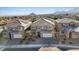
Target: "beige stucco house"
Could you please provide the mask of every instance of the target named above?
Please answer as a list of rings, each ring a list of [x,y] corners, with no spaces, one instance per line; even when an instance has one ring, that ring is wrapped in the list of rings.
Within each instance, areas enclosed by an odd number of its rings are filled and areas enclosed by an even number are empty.
[[[45,37],[53,37],[54,35],[54,29],[55,25],[53,21],[52,23],[50,20],[44,18],[41,18],[37,19],[37,21],[33,22],[31,26],[31,30],[34,34],[35,33],[36,36],[47,38]]]
[[[77,21],[73,19],[68,18],[64,18],[62,19],[58,19],[55,21],[58,27],[59,31],[61,31],[62,27],[65,26],[71,26],[69,25],[75,26],[73,25],[78,26],[79,26],[79,21]]]
[[[59,19],[55,21],[55,23],[57,27],[59,34],[59,39],[58,37],[59,41],[63,42],[61,41],[65,40],[66,43],[66,39],[67,40],[71,42],[72,40],[72,44],[75,40],[76,41],[78,42],[79,36],[79,21],[77,21],[73,19],[67,18],[62,18],[64,19]],[[74,40],[74,41],[73,42],[73,40]],[[67,41],[67,43],[68,43],[68,42]]]
[[[23,35],[24,29],[22,25],[21,27],[21,24],[16,20],[6,20],[5,23],[6,21],[6,25],[3,26],[3,30],[4,28],[3,32],[3,36],[8,38],[11,39],[23,39]]]

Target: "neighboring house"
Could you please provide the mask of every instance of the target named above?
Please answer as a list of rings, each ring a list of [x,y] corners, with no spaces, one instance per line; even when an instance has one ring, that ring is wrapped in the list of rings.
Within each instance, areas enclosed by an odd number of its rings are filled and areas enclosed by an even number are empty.
[[[64,19],[59,19],[55,21],[57,25],[59,31],[61,31],[61,29],[65,26],[71,26],[69,25],[75,26],[79,26],[79,21],[77,21],[73,19],[67,18],[62,18]]]
[[[31,26],[31,30],[36,36],[45,38],[48,37],[53,37],[54,35],[54,26],[55,26],[54,22],[51,22],[50,20],[43,18],[39,18],[39,19],[32,23]]]
[[[66,37],[66,38],[79,39],[79,26],[66,26],[68,27],[64,28],[64,33]]]
[[[76,33],[75,35],[73,34],[77,31],[75,29],[79,26],[66,26],[64,27],[63,27],[62,31],[61,31],[63,35],[64,33],[65,38],[72,38],[72,39],[76,38]],[[75,37],[72,37],[73,36]]]
[[[4,37],[7,37],[11,39],[23,39],[23,35],[22,34],[24,30],[24,29],[21,25],[17,20],[9,20],[5,23],[7,24],[3,26],[4,30],[3,33]]]
[[[79,39],[79,26],[77,27],[73,30],[71,34],[73,35],[71,37],[75,39]]]
[[[75,39],[77,39],[78,40],[79,39],[79,21],[77,21],[73,19],[70,19],[70,18],[59,19],[59,20],[56,20],[56,23],[59,31],[59,38],[62,39],[63,36],[63,40],[67,39],[66,40],[70,40],[70,41],[73,41],[73,42],[76,41]],[[73,39],[71,40],[71,39]],[[61,41],[61,40],[60,40]],[[74,40],[74,41],[73,40]],[[65,42],[66,42],[66,41]]]

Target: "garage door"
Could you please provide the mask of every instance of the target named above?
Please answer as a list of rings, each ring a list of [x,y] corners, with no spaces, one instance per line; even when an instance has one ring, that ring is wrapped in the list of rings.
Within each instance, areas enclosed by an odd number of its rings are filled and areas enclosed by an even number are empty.
[[[13,38],[22,38],[22,35],[20,34],[15,34],[14,33]]]
[[[52,34],[50,33],[44,33],[43,32],[42,37],[52,37]]]

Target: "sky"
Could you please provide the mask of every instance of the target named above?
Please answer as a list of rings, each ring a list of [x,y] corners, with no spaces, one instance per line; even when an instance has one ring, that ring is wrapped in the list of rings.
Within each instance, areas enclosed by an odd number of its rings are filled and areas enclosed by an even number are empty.
[[[29,15],[30,13],[41,14],[48,14],[53,13],[57,11],[67,11],[73,9],[70,7],[0,7],[0,16],[15,15]]]

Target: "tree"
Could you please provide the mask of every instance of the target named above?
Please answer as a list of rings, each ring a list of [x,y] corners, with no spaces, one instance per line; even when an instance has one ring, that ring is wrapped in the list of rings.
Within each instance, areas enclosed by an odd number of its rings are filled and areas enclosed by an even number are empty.
[[[31,31],[27,31],[24,33],[24,37],[25,37],[21,42],[21,43],[28,44],[33,41],[34,41],[33,37],[33,33]]]

